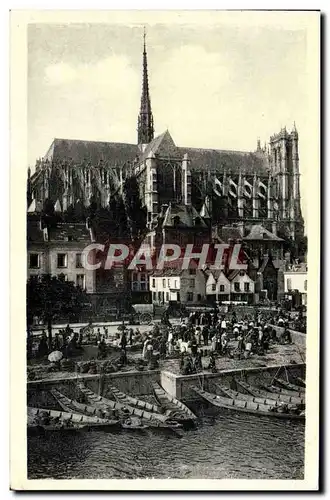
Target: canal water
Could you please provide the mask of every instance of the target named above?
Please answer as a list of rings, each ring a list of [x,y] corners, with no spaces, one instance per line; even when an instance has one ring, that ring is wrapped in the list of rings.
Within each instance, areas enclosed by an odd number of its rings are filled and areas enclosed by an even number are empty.
[[[117,433],[91,432],[72,434],[55,432],[45,437],[28,437],[28,479],[111,479],[160,478],[255,479],[304,479],[304,436],[305,426],[300,422],[292,422],[280,419],[228,412],[220,413],[211,409],[199,410],[204,412],[201,423],[197,428],[182,432],[182,437],[170,432],[149,430],[141,431],[122,431]]]

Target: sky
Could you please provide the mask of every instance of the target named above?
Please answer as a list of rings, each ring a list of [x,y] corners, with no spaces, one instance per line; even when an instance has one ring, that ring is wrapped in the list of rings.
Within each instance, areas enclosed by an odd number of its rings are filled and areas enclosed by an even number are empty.
[[[303,179],[308,162],[304,160],[304,146],[308,139],[308,73],[306,63],[306,31],[300,28],[288,29],[280,25],[231,24],[201,25],[197,24],[146,23],[150,94],[155,126],[155,136],[169,129],[175,143],[180,146],[254,151],[259,137],[262,144],[285,125],[290,132],[295,121],[300,141],[301,190],[303,196],[307,189]],[[28,33],[28,163],[33,168],[36,158],[44,156],[54,137],[78,139],[136,143],[136,133],[141,91],[143,24],[39,24],[29,24]]]

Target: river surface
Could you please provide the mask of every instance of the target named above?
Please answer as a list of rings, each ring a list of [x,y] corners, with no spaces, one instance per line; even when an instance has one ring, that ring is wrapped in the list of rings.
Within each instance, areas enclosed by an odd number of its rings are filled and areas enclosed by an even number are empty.
[[[100,431],[74,434],[54,432],[45,437],[28,437],[28,479],[114,479],[159,478],[256,479],[303,479],[304,469],[304,438],[305,426],[300,422],[291,422],[274,418],[235,413],[231,411],[220,413],[210,409],[200,409],[198,413],[204,412],[200,425],[194,429],[182,432],[182,437],[167,431],[125,431],[106,433]]]

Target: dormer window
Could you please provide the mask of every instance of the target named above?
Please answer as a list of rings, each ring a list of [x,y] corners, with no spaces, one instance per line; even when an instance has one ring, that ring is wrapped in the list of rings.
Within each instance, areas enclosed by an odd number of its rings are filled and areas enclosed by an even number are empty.
[[[196,217],[194,221],[195,225],[197,226],[201,225],[201,219],[200,217]]]

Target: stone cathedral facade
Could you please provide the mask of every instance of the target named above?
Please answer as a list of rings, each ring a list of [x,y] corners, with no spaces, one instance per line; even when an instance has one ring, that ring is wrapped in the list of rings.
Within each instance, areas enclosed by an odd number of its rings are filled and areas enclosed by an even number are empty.
[[[146,44],[144,37],[142,92],[138,125],[137,144],[89,141],[85,140],[55,139],[43,158],[37,161],[34,173],[28,172],[27,198],[29,214],[41,211],[46,200],[51,200],[58,211],[65,212],[79,202],[88,208],[92,200],[103,208],[108,206],[112,196],[121,192],[126,177],[135,176],[138,182],[142,202],[146,207],[148,224],[150,228],[164,205],[175,204],[193,205],[203,218],[211,219],[213,226],[238,225],[245,227],[260,224],[274,232],[280,231],[285,237],[293,239],[304,234],[304,223],[300,207],[299,138],[295,125],[290,132],[284,129],[270,137],[269,144],[261,145],[258,139],[255,151],[248,152],[186,147],[177,146],[168,129],[159,136],[154,137],[154,122],[149,91]]]

